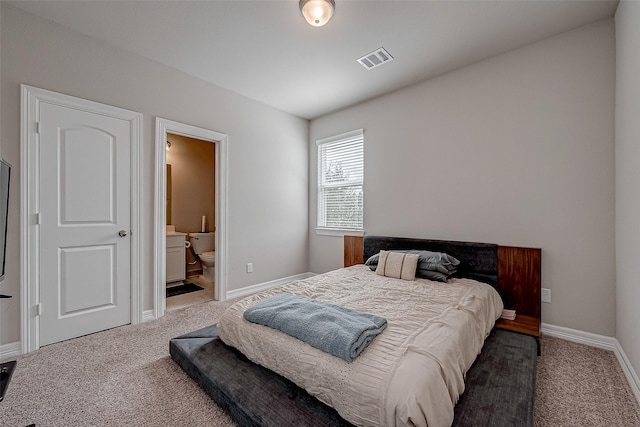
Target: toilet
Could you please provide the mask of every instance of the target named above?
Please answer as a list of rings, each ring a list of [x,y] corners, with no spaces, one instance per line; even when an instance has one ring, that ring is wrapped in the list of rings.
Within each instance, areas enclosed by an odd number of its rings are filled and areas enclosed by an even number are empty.
[[[203,271],[203,279],[211,282],[215,282],[215,233],[211,232],[207,233],[189,233],[189,239],[192,247],[202,263]]]

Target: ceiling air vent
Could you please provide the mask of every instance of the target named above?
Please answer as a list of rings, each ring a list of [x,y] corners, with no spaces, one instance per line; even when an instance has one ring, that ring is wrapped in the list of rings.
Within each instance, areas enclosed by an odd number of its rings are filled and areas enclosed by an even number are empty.
[[[369,70],[389,62],[394,59],[385,49],[381,47],[372,52],[365,55],[357,60],[362,66]]]

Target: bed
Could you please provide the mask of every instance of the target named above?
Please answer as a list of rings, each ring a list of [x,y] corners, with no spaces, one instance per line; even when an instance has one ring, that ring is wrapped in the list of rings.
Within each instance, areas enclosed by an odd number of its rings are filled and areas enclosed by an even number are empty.
[[[529,288],[539,287],[539,276],[530,273],[539,270],[539,251],[520,248],[501,250],[499,245],[368,236],[363,241],[345,240],[345,263],[349,267],[253,295],[230,307],[220,319],[221,332],[216,326],[171,340],[171,356],[220,404],[242,425],[281,425],[283,413],[306,425],[472,425],[484,415],[492,425],[532,425],[536,338],[493,329],[505,301],[516,307]],[[388,327],[352,364],[340,360],[278,331],[242,319],[243,312],[258,301],[283,291],[334,303],[357,310],[379,313],[388,319]],[[360,263],[382,249],[413,249],[446,252],[462,261],[455,278],[443,284],[420,279],[408,282],[377,275]],[[260,406],[265,396],[289,396],[292,389],[297,398],[271,399]],[[267,392],[248,398],[249,389]],[[491,380],[486,379],[490,373],[501,373]],[[426,304],[426,299],[437,303]]]

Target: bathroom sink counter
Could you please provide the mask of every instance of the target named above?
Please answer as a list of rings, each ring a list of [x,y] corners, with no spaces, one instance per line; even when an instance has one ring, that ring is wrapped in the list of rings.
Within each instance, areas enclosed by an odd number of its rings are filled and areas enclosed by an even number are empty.
[[[167,225],[166,228],[166,234],[167,236],[174,235],[179,235],[186,236],[189,234],[187,233],[180,232],[175,230],[175,226],[173,225]]]
[[[185,248],[189,246],[186,240],[187,233],[176,232],[175,229],[172,230],[167,227],[166,240],[166,283],[181,282],[186,279],[186,255]]]

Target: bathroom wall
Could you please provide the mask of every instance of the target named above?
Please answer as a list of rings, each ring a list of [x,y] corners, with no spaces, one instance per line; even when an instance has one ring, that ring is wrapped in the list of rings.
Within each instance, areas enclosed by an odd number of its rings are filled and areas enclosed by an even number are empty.
[[[171,165],[171,220],[177,231],[184,232],[200,232],[202,215],[206,216],[207,229],[215,232],[215,144],[209,142],[173,134],[168,134],[167,139],[171,144],[170,150],[166,152],[167,164]],[[187,265],[187,273],[202,269],[198,261],[195,265]],[[191,250],[187,250],[187,263],[196,260]]]
[[[187,232],[201,232],[201,216],[206,216],[210,231],[214,231],[215,217],[215,144],[209,142],[178,135],[168,134],[167,140],[172,144],[170,150],[166,152],[167,164],[171,164],[172,172],[172,224],[176,226],[176,231]]]

